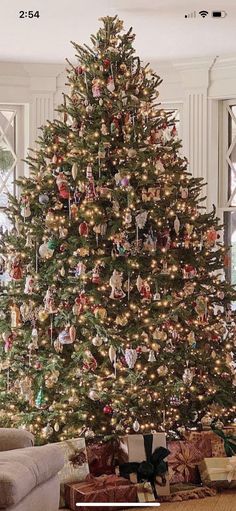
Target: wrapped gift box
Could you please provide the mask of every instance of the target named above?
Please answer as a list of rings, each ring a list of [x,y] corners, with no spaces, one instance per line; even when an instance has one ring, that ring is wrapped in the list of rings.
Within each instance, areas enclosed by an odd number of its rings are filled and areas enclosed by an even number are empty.
[[[140,464],[144,461],[148,461],[146,452],[147,450],[145,447],[147,440],[151,440],[152,445],[151,448],[153,454],[156,449],[161,448],[166,449],[166,433],[155,433],[157,434],[149,435],[135,434],[122,437],[120,439],[118,458],[118,462],[120,466],[121,470],[123,465],[126,464],[138,463]],[[170,493],[170,489],[168,471],[163,476],[157,478],[156,489],[157,495],[167,495]],[[122,471],[121,474],[123,475]]]
[[[189,431],[191,432],[186,432],[185,436],[187,440],[192,441],[196,443],[200,443],[204,438],[209,440],[211,441],[212,455],[214,457],[226,457],[223,440],[212,431],[204,431],[200,432],[194,431]]]
[[[89,469],[86,449],[85,440],[84,438],[77,438],[75,439],[67,440],[60,442],[56,444],[62,451],[64,456],[64,466],[58,475],[60,482],[60,507],[63,507],[65,504],[65,483],[68,483],[77,481],[77,482],[85,480],[89,473]]]
[[[131,502],[133,503],[138,501],[136,486],[126,479],[115,475],[106,475],[96,478],[92,476],[88,476],[84,482],[67,484],[65,486],[65,500],[68,507],[74,511],[91,511],[95,509],[86,504],[92,502],[107,502],[115,503],[120,502]],[[104,507],[96,507],[96,511],[104,511]],[[111,507],[106,507],[106,510],[111,511],[115,508]],[[82,504],[79,506],[76,504]]]
[[[168,461],[170,484],[181,483],[187,483],[198,484],[200,480],[198,465],[205,457],[212,457],[212,448],[210,439],[203,436],[198,442],[182,441],[168,441],[168,448],[170,452],[168,457]]]
[[[236,488],[236,455],[231,457],[227,458],[214,457],[216,458],[205,458],[199,465],[199,469],[201,477],[203,483],[213,487],[226,488]]]
[[[87,444],[87,452],[90,474],[97,476],[115,473],[115,462],[118,445],[117,440],[112,440],[105,442],[97,439]]]

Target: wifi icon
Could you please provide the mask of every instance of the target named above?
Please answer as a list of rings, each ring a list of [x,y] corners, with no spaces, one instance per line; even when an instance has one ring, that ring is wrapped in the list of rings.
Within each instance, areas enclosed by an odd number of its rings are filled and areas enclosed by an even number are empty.
[[[199,11],[199,14],[204,18],[209,14],[208,11],[204,10],[200,10],[202,11]]]

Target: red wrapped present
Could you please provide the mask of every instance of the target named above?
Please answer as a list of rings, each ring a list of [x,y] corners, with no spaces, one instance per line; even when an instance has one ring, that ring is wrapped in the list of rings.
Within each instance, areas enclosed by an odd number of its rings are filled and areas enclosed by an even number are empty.
[[[111,441],[103,442],[95,441],[91,443],[87,444],[87,454],[90,473],[94,476],[98,476],[106,474],[110,474],[115,473],[115,465],[116,465],[115,461],[117,449],[118,444],[116,440],[109,440]]]
[[[74,511],[92,511],[95,509],[86,504],[90,502],[109,502],[113,503],[122,502],[120,503],[129,502],[138,502],[137,494],[137,490],[136,486],[126,479],[112,474],[113,475],[106,475],[96,478],[92,476],[88,476],[84,482],[65,484],[65,500],[68,507]],[[96,511],[104,511],[104,507],[96,507]],[[111,511],[115,508],[111,507],[106,507],[106,510]],[[82,504],[79,506],[76,504]]]
[[[198,467],[197,467],[204,457],[209,457],[212,455],[211,440],[204,437],[199,439],[199,442],[177,441],[172,441],[168,442],[168,449],[170,450],[170,454],[168,457],[168,461],[170,480],[170,484],[179,483],[191,483],[196,484],[200,482]]]

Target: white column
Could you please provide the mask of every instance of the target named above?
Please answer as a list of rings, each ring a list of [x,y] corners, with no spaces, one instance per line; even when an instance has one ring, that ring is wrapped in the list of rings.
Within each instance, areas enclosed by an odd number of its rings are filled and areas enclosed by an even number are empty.
[[[213,179],[213,166],[217,173],[218,161],[216,156],[218,139],[216,116],[217,109],[216,104],[208,99],[208,91],[210,79],[210,71],[215,59],[211,58],[201,60],[197,60],[174,64],[180,73],[184,95],[183,120],[183,151],[189,161],[189,169],[194,177],[202,177],[206,183]],[[217,199],[217,189],[213,186],[204,188],[202,192],[203,196],[207,195],[207,208],[211,209],[212,203],[216,203]],[[209,194],[209,188],[211,189]]]

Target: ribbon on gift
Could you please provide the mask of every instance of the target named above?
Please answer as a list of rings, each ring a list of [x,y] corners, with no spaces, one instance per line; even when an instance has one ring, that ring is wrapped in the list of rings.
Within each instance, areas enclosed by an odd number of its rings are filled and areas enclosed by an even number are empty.
[[[155,483],[164,486],[166,485],[166,480],[165,475],[168,469],[168,464],[164,460],[170,453],[170,451],[164,447],[157,447],[152,454],[153,440],[153,435],[152,434],[148,435],[143,435],[145,452],[146,456],[146,460],[142,461],[141,463],[137,462],[132,462],[126,463],[119,465],[120,475],[126,478],[129,478],[130,474],[134,473],[137,474],[137,478],[138,482],[143,482],[147,481],[150,482],[153,488],[155,499],[157,496]]]
[[[212,468],[211,470],[211,474],[218,474],[223,472],[226,473],[226,478],[229,483],[236,479],[236,456],[232,456],[234,457],[231,457],[228,463],[223,469],[221,468]]]
[[[223,440],[225,452],[227,457],[231,457],[235,455],[233,454],[236,454],[236,436],[231,434],[226,434],[221,430],[217,428],[214,427],[214,424],[212,427],[212,431]]]
[[[229,459],[227,464],[223,467],[215,468],[217,467],[209,468],[205,469],[201,474],[202,479],[209,479],[209,473],[212,475],[222,474],[222,480],[227,480],[229,484],[230,483],[234,480],[236,480],[236,456],[234,456]],[[222,458],[222,460],[226,460],[226,458]],[[223,476],[226,475],[226,477]]]
[[[136,485],[138,498],[139,502],[151,502],[155,501],[155,499],[151,483],[147,482],[143,483],[140,483]]]
[[[127,479],[118,476],[114,474],[100,476],[98,477],[94,477],[93,475],[89,474],[85,479],[84,484],[90,483],[94,488],[95,489],[99,489],[107,487],[111,487],[115,486],[126,485],[128,484]]]

